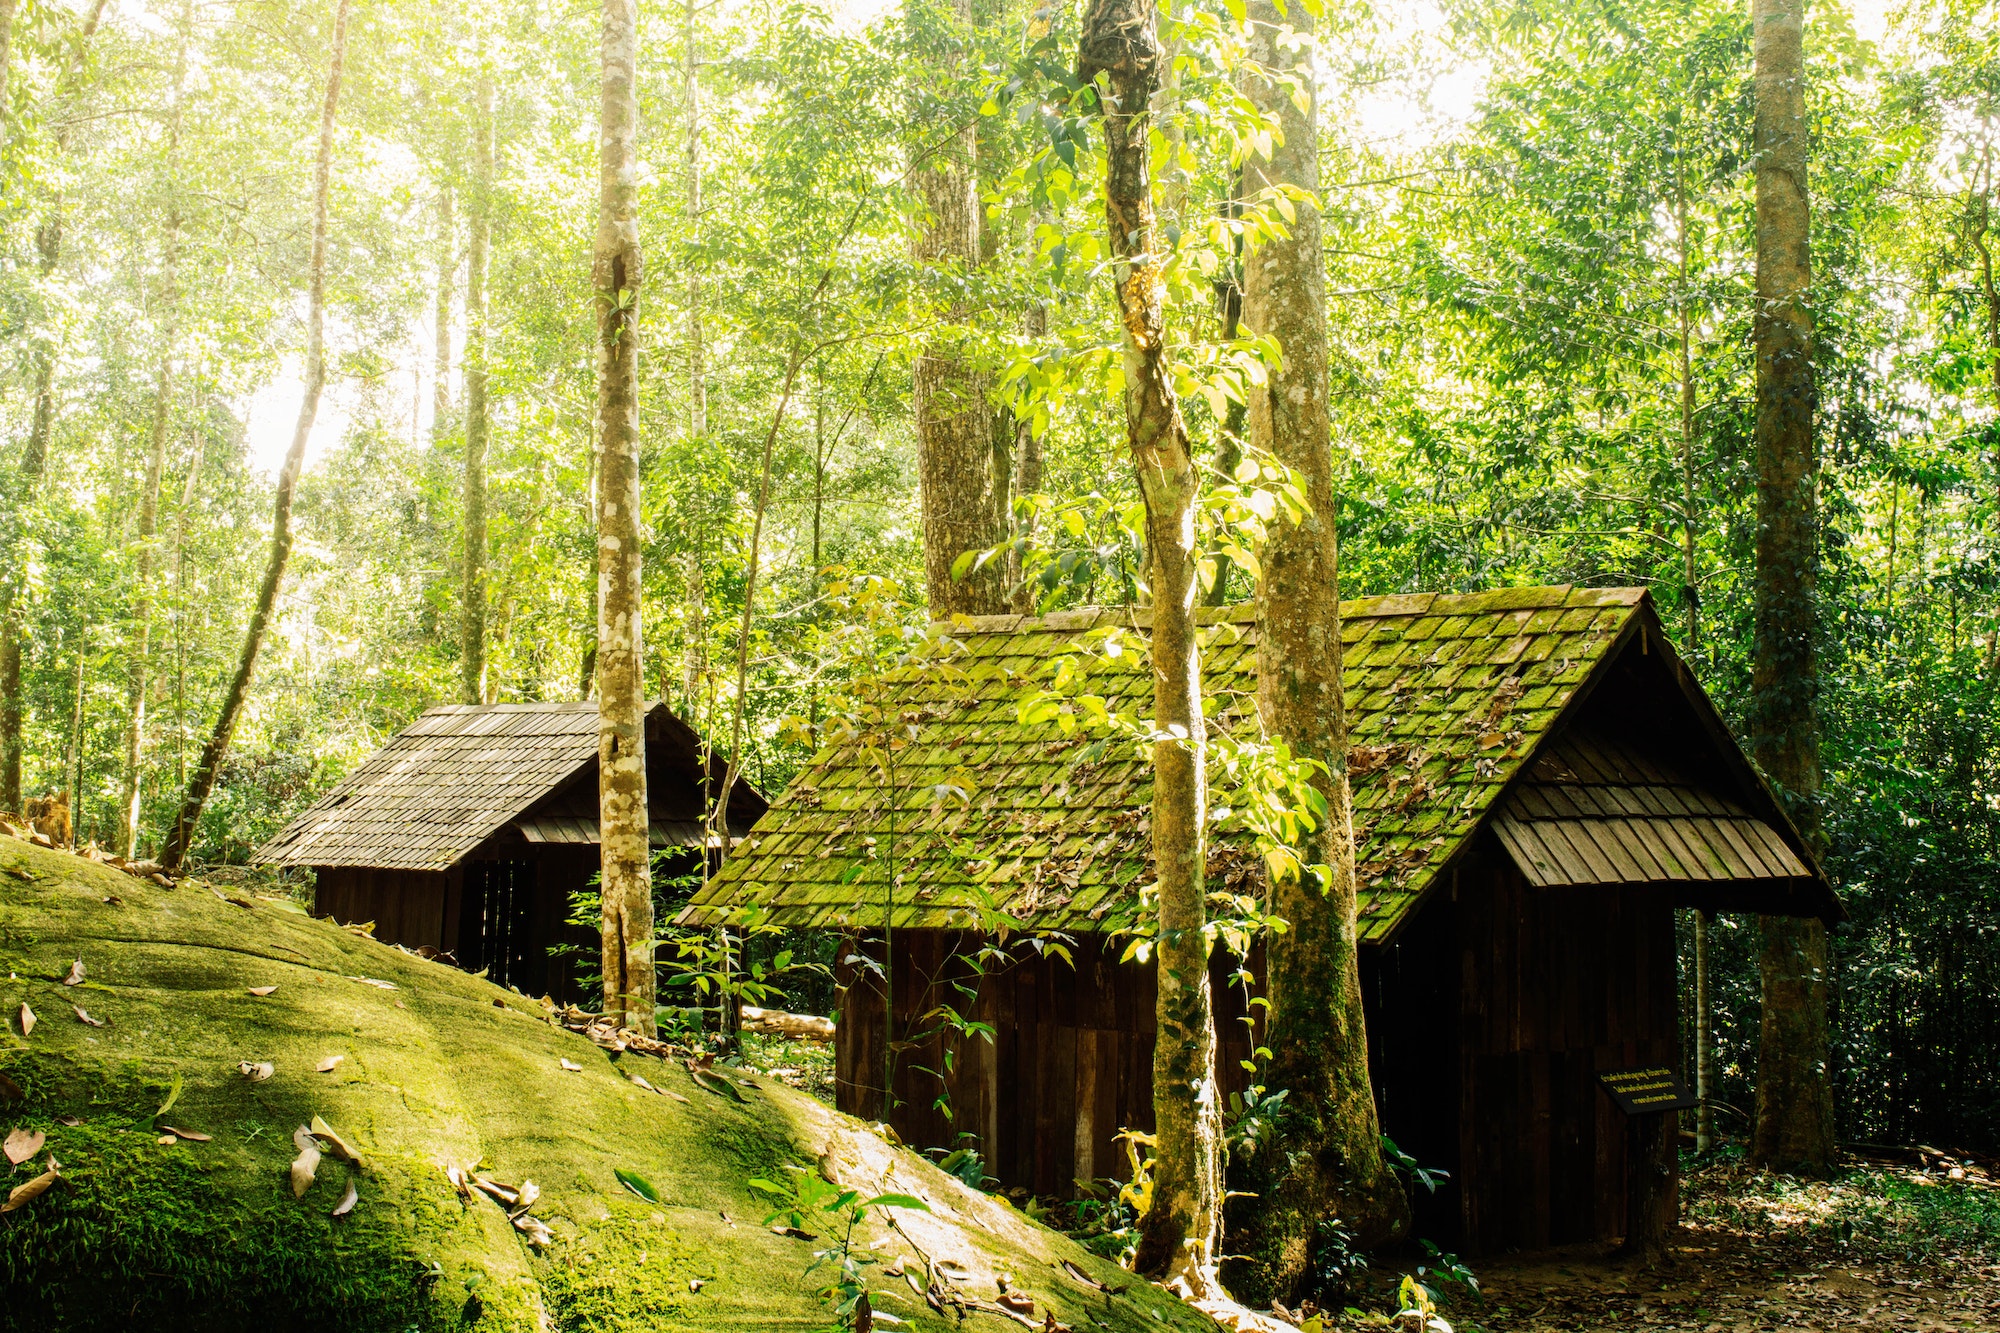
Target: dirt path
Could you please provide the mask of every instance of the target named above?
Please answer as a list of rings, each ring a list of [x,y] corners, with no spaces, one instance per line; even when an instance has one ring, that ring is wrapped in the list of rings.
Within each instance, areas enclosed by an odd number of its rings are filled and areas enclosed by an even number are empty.
[[[1665,1263],[1653,1268],[1611,1260],[1602,1245],[1489,1261],[1477,1266],[1486,1298],[1481,1304],[1452,1300],[1449,1315],[1459,1332],[1540,1333],[1544,1330],[1683,1330],[1687,1333],[1833,1333],[1837,1330],[1892,1330],[1910,1333],[1993,1333],[2000,1328],[2000,1192],[1979,1180],[1951,1179],[1949,1163],[1926,1170],[1872,1170],[1829,1184],[1756,1176],[1737,1168],[1713,1168],[1690,1179],[1682,1225]]]

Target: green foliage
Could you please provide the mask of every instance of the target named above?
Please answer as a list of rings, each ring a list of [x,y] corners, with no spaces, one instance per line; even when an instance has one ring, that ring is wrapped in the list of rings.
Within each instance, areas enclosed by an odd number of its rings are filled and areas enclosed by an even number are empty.
[[[843,1187],[806,1168],[787,1163],[785,1182],[751,1179],[748,1186],[776,1205],[763,1224],[768,1227],[780,1222],[811,1240],[827,1237],[827,1245],[816,1249],[802,1276],[809,1277],[824,1266],[832,1271],[825,1290],[841,1327],[868,1327],[873,1321],[872,1309],[865,1268],[878,1262],[873,1254],[855,1251],[856,1233],[874,1209],[886,1220],[890,1209],[930,1212],[925,1201],[905,1194],[888,1193],[865,1197],[858,1191]]]

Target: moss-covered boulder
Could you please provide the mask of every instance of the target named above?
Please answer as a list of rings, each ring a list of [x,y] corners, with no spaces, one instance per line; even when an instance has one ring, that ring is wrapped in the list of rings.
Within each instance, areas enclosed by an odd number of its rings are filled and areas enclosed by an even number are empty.
[[[193,882],[168,890],[73,857],[0,836],[0,994],[8,1032],[0,1048],[0,1127],[46,1135],[42,1151],[11,1168],[10,1189],[60,1164],[55,1184],[0,1218],[0,1329],[613,1329],[826,1328],[825,1270],[805,1272],[826,1241],[773,1233],[751,1178],[780,1179],[791,1162],[865,1192],[916,1195],[933,1211],[870,1216],[858,1244],[879,1259],[876,1308],[922,1328],[1043,1326],[1049,1316],[1076,1329],[1212,1329],[1204,1317],[800,1093],[769,1083],[736,1091],[643,1055],[611,1056],[518,995],[263,899],[228,900]],[[539,1251],[486,1194],[464,1198],[446,1174],[454,1166],[541,1191],[531,1209],[553,1238]],[[328,1152],[303,1196],[292,1191],[293,1132],[319,1117],[357,1151],[359,1168]],[[971,1308],[936,1314],[908,1284],[880,1274],[898,1260],[916,1274],[941,1264]],[[996,1308],[1000,1279],[1035,1303],[1026,1319]],[[350,1182],[359,1202],[334,1216]],[[657,1203],[620,1182],[630,1172]],[[22,1005],[38,1020],[23,1033]]]

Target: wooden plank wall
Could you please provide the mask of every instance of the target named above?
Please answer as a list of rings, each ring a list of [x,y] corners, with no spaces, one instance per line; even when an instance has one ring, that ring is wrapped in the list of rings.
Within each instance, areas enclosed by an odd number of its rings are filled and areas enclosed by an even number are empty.
[[[1152,1129],[1151,1078],[1156,998],[1151,965],[1118,962],[1123,943],[1079,936],[1069,950],[1074,962],[1031,956],[978,976],[964,960],[974,941],[957,932],[896,932],[895,1007],[898,1045],[891,1124],[905,1141],[918,1147],[956,1148],[962,1133],[974,1134],[987,1159],[987,1171],[1005,1185],[1052,1197],[1072,1197],[1076,1180],[1128,1179],[1131,1171],[1119,1132]],[[849,960],[860,954],[881,962],[881,940],[848,938],[836,976],[842,996],[837,1034],[837,1106],[871,1121],[882,1119],[885,1041],[881,982],[872,970]],[[1219,1083],[1225,1100],[1248,1083],[1241,1064],[1252,1052],[1243,993],[1227,984],[1234,965],[1218,959],[1211,975],[1216,992]],[[947,1036],[933,1012],[946,1003],[996,1031],[996,1040]]]
[[[449,949],[456,940],[456,928],[446,931],[447,915],[455,918],[460,874],[455,870],[438,872],[346,867],[320,867],[316,869],[315,915],[329,917],[342,924],[375,923],[374,938],[410,948]]]
[[[1475,1254],[1615,1238],[1624,1233],[1625,1120],[1596,1082],[1597,1071],[1649,1063],[1678,1064],[1678,1008],[1671,904],[1662,890],[1624,887],[1532,888],[1503,856],[1489,854],[1460,874],[1455,917],[1462,971],[1459,1046],[1459,1178],[1463,1252]]]

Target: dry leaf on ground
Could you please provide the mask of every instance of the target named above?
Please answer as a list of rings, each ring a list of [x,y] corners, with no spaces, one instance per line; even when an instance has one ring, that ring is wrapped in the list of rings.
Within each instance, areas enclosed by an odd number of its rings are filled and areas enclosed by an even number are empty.
[[[0,1204],[0,1214],[9,1213],[25,1205],[46,1191],[60,1177],[58,1164],[51,1154],[48,1160],[48,1166],[43,1174],[14,1188],[4,1204]]]
[[[9,1163],[17,1166],[36,1155],[45,1141],[45,1134],[40,1131],[32,1131],[16,1128],[7,1135],[2,1148]]]
[[[72,967],[62,983],[67,986],[74,986],[79,984],[84,980],[85,972],[85,966],[80,958],[73,961]]]
[[[275,985],[261,986],[248,988],[248,993],[253,996],[263,997],[273,993],[279,988]]]
[[[314,1072],[323,1073],[333,1072],[341,1063],[344,1059],[344,1055],[334,1055],[323,1058],[317,1065]]]
[[[565,1058],[560,1058],[559,1061],[561,1068],[568,1072],[582,1072],[582,1066]]]
[[[354,1181],[351,1177],[347,1183],[346,1188],[340,1200],[332,1211],[331,1216],[338,1218],[352,1212],[358,1201],[358,1191]]]
[[[212,1142],[212,1136],[204,1133],[182,1129],[169,1125],[162,1125],[157,1127],[164,1133],[185,1140],[199,1142]]]
[[[103,1027],[107,1025],[105,1020],[99,1019],[92,1016],[81,1006],[73,1006],[77,1017],[81,1022],[94,1027]]]
[[[252,1062],[239,1062],[239,1069],[246,1078],[253,1082],[267,1081],[274,1076],[275,1070],[274,1061]]]
[[[290,1179],[295,1197],[301,1196],[313,1184],[317,1167],[322,1154],[308,1127],[300,1126],[294,1132],[293,1141],[300,1154],[290,1165]]]
[[[23,1036],[27,1037],[31,1034],[37,1020],[29,1005],[25,1002],[20,1005],[19,1020]]]
[[[357,1167],[364,1167],[361,1155],[321,1118],[315,1114],[311,1123],[310,1132],[328,1146],[336,1156],[351,1162]]]

